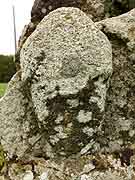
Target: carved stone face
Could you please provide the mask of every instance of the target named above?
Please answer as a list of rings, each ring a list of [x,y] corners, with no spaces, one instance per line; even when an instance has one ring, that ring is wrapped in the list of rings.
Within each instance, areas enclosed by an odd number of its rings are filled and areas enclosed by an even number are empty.
[[[96,139],[96,133],[102,133],[100,128],[102,121],[102,117],[105,103],[106,93],[108,86],[109,78],[112,72],[112,60],[110,43],[104,34],[95,28],[94,23],[82,12],[78,9],[74,8],[61,8],[49,14],[41,23],[36,30],[28,40],[22,50],[22,80],[30,84],[29,88],[33,105],[37,119],[38,129],[36,133],[42,135],[35,147],[35,154],[44,151],[48,157],[53,157],[57,155],[66,156],[78,153],[84,154],[92,148],[95,152],[100,146]]]

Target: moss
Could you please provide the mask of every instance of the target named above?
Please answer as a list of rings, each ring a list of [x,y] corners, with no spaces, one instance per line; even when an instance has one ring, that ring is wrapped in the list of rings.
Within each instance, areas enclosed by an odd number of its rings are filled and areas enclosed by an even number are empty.
[[[69,14],[67,14],[63,17],[67,20],[71,19],[72,21],[72,16]]]
[[[5,83],[0,83],[0,97],[3,96],[6,90],[7,84]]]

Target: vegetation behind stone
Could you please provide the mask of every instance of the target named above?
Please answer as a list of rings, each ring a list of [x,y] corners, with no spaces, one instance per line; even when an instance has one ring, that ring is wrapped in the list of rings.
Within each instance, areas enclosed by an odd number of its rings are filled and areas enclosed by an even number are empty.
[[[0,82],[1,82],[5,83],[9,81],[13,75],[14,73],[15,75],[15,65],[13,60],[13,56],[12,55],[6,56],[8,55],[0,55]]]

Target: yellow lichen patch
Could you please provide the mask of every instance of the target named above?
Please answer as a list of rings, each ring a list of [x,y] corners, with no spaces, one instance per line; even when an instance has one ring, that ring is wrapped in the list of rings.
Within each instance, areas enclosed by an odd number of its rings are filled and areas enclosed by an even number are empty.
[[[128,30],[128,37],[130,41],[135,41],[135,26],[131,26]]]

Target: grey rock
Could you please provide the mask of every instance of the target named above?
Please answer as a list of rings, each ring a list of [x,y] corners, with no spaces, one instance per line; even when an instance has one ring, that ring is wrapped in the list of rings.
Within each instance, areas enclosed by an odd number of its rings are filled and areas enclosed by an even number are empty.
[[[33,176],[34,177],[32,172],[30,171],[26,171],[24,175],[23,176],[22,180],[33,180]]]
[[[96,20],[103,18],[104,14],[104,0],[35,0],[32,8],[31,15],[31,22],[32,22],[36,23],[41,21],[44,17],[45,16],[54,10],[61,7],[75,7],[80,9],[84,12],[89,15],[91,15],[92,18]]]
[[[104,15],[104,0],[35,0],[31,11],[31,21],[29,24],[25,26],[19,39],[17,52],[16,55],[15,61],[17,69],[18,71],[20,68],[20,51],[27,38],[30,36],[35,29],[36,27],[44,17],[54,10],[61,7],[75,7],[80,9],[88,15],[93,21],[97,21],[103,19]]]
[[[135,40],[134,33],[134,29],[135,25],[134,27],[135,19],[135,9],[134,9],[130,11],[129,12],[116,17],[109,18],[102,21],[95,23],[100,26],[98,27],[101,29],[105,32],[110,32],[112,34],[116,35],[116,36],[124,41],[133,41]]]
[[[126,12],[135,7],[135,3],[134,0],[88,0],[35,0],[31,11],[31,22],[27,25],[25,26],[23,31],[20,37],[18,45],[18,49],[16,55],[16,66],[18,71],[20,68],[20,51],[23,45],[26,40],[35,29],[39,22],[47,15],[54,10],[61,7],[75,7],[80,9],[88,15],[94,22],[99,21],[108,17],[116,16]]]
[[[34,180],[40,179],[71,180],[130,180],[135,178],[135,159],[134,155],[135,133],[134,127],[135,111],[134,81],[135,77],[134,64],[135,44],[134,31],[135,9],[125,14],[96,23],[97,29],[89,18],[82,12],[75,8],[63,8],[55,11],[46,16],[33,34],[26,41],[21,52],[21,71],[14,76],[9,84],[7,93],[0,101],[0,116],[1,124],[0,128],[1,138],[1,142],[10,157],[16,154],[24,163],[21,168],[20,164],[9,162],[8,171],[11,179],[20,180],[34,170]],[[104,32],[112,44],[113,61],[111,61],[111,46],[104,34],[100,30]],[[70,12],[71,21],[69,17],[65,19],[65,15]],[[108,155],[99,154],[106,151],[112,154]],[[114,153],[118,153],[119,158],[114,158]],[[29,160],[27,155],[33,160],[31,166]],[[83,50],[80,48],[85,38]],[[7,180],[6,176],[2,175],[0,178]],[[103,38],[103,41],[99,46],[100,39]],[[104,48],[99,48],[103,42]],[[49,158],[49,160],[45,160],[40,157]],[[113,75],[112,72],[112,62],[113,64]],[[90,153],[94,155],[86,155]],[[72,34],[72,39],[69,38]],[[68,28],[73,26],[75,28]],[[91,41],[91,34],[93,38]],[[76,16],[78,21],[76,22]],[[98,45],[95,45],[97,41]]]
[[[104,121],[103,126],[107,128],[104,129],[106,135],[109,139],[110,143],[110,148],[114,143],[115,145],[111,148],[117,150],[118,146],[120,150],[122,146],[127,146],[130,144],[135,143],[134,138],[135,140],[134,130],[135,124],[134,119],[135,121],[135,93],[134,89],[135,85],[135,69],[134,64],[135,64],[134,60],[135,48],[135,8],[129,12],[124,14],[117,17],[109,18],[104,20],[97,23],[96,24],[99,28],[101,30],[107,35],[112,45],[113,57],[113,73],[110,84],[110,87],[107,93],[106,104],[106,111],[104,117]]]
[[[135,147],[135,112],[135,71],[134,67],[135,41],[134,35],[135,9],[127,13],[117,17],[106,19],[95,24],[82,12],[75,8],[63,8],[55,11],[46,16],[33,34],[26,41],[21,52],[21,71],[14,76],[9,84],[8,89],[4,97],[0,101],[0,118],[1,122],[0,129],[1,140],[4,150],[8,152],[9,158],[16,154],[23,164],[21,168],[20,161],[8,164],[8,171],[11,179],[20,180],[27,172],[34,171],[34,180],[40,179],[55,180],[129,180],[135,179],[135,157],[134,153]],[[104,34],[106,34],[112,45],[113,61],[111,61],[111,46]],[[30,166],[31,160],[27,159],[28,154],[33,160]],[[6,176],[2,175],[0,178],[7,180]],[[112,155],[104,155],[103,152],[108,152]],[[83,50],[80,50],[84,41]],[[116,152],[119,158],[115,158]],[[112,62],[113,64],[113,75],[112,72]],[[70,16],[66,15],[70,12]],[[75,28],[70,28],[74,25]],[[44,159],[49,158],[49,160]]]
[[[23,119],[25,115],[25,105],[28,104],[28,101],[24,96],[22,92],[23,83],[22,82],[20,79],[20,72],[18,72],[11,80],[9,84],[8,83],[8,88],[6,92],[6,95],[0,99],[0,119],[1,123],[0,128],[1,143],[3,144],[4,149],[8,149],[8,155],[9,157],[13,155],[17,149],[19,151],[21,151],[22,145],[24,150],[25,148],[25,142],[24,144],[22,140],[21,142],[21,137],[23,137],[27,134],[25,134],[27,131],[27,123],[28,122],[24,123]],[[12,147],[11,145],[12,143]]]
[[[93,153],[97,149],[96,144],[100,147],[96,138],[97,134],[102,134],[100,127],[102,121],[107,90],[109,86],[109,80],[112,73],[112,53],[111,46],[106,36],[96,28],[94,24],[85,13],[76,8],[61,8],[52,12],[42,20],[32,35],[28,38],[23,47],[20,54],[21,64],[21,73],[19,78],[16,74],[12,81],[7,93],[1,101],[0,108],[0,116],[1,120],[0,133],[2,146],[12,157],[15,153],[20,158],[27,155],[39,157],[41,156],[46,158],[65,157],[75,154],[81,153],[82,148],[89,151],[93,147]],[[75,106],[68,102],[72,100],[80,103]]]
[[[58,180],[129,180],[134,179],[135,175],[133,168],[134,167],[133,165],[128,167],[122,167],[119,161],[120,160],[115,159],[111,156],[103,156],[97,157],[101,159],[100,160],[96,165],[93,165],[92,161],[94,160],[94,156],[81,156],[83,157],[75,158],[66,158],[65,160],[59,161],[47,160],[46,162],[43,158],[33,160],[34,172],[35,176],[34,176],[33,180],[53,180],[51,179]],[[32,168],[29,164],[21,165],[18,163],[13,163],[15,164],[10,164],[9,169],[10,172],[12,172],[12,176],[10,176],[11,179],[20,180],[25,180],[21,178],[30,176],[28,177],[30,178],[26,180],[31,180],[33,176],[33,175],[30,169]],[[2,180],[8,180],[8,177],[7,179],[5,175]]]

